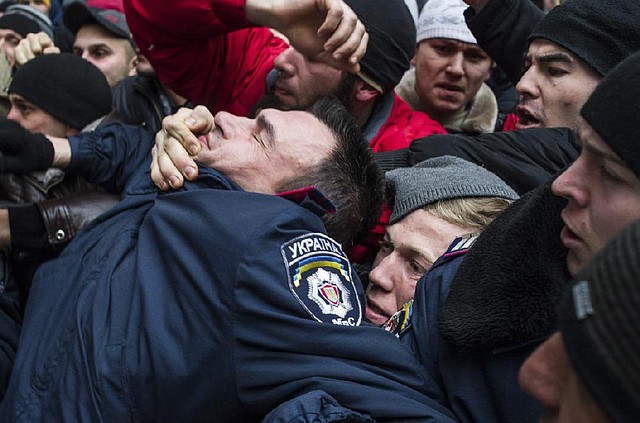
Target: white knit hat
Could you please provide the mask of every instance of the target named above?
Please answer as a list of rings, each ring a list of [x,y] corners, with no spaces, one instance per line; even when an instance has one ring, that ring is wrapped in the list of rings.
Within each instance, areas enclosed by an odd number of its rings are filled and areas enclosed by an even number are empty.
[[[477,44],[477,41],[467,26],[463,13],[468,6],[461,0],[429,0],[420,14],[417,26],[417,44],[426,39],[437,38],[445,38],[457,40],[472,44]]]

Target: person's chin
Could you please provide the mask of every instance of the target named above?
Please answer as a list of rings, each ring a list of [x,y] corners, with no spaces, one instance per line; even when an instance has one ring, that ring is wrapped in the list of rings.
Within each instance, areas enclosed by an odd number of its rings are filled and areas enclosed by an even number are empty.
[[[526,129],[539,128],[543,128],[544,126],[540,123],[535,123],[523,124],[518,121],[515,126],[517,130],[518,129]]]
[[[571,249],[568,253],[566,259],[566,263],[569,274],[574,278],[588,262],[589,260],[585,258],[586,253],[585,255],[584,251],[579,251],[575,249]]]
[[[374,311],[376,307],[367,302],[365,313],[366,318],[369,322],[379,326],[384,324],[388,321],[389,317],[382,313],[378,311]]]

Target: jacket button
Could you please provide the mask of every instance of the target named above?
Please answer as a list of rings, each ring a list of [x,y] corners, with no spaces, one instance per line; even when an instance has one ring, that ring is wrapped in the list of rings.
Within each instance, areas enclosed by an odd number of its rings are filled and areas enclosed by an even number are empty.
[[[56,240],[61,241],[65,239],[66,235],[65,231],[62,229],[58,229],[55,234],[55,236]]]

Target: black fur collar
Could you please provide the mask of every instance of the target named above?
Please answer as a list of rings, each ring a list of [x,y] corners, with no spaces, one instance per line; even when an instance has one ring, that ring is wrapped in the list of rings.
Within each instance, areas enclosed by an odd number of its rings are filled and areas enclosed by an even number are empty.
[[[504,347],[529,341],[549,333],[554,328],[556,320],[555,309],[563,288],[570,279],[565,262],[566,250],[560,241],[559,235],[563,225],[559,215],[567,201],[552,195],[549,182],[521,198],[486,228],[464,260],[456,274],[447,299],[439,310],[439,328],[441,336],[450,343],[462,347]]]

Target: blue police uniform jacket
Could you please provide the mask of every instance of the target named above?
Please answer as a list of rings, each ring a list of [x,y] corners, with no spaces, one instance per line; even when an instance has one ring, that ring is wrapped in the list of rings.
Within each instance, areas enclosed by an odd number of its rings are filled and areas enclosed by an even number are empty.
[[[447,251],[418,282],[410,314],[410,323],[397,332],[403,342],[411,348],[429,375],[427,379],[429,395],[453,412],[458,422],[473,423],[511,422],[532,423],[538,420],[542,407],[536,400],[522,391],[515,376],[521,364],[540,343],[540,339],[500,348],[468,348],[455,346],[444,340],[439,331],[439,309],[447,298],[456,273],[465,256],[475,241],[476,235],[468,237],[460,237],[453,241]]]
[[[303,393],[320,390],[335,399],[340,405],[380,420],[421,421],[451,421],[448,412],[424,394],[425,376],[407,348],[393,336],[363,321],[363,306],[355,285],[359,284],[338,244],[326,235],[319,213],[282,197],[246,192],[217,171],[201,167],[198,180],[177,191],[161,192],[151,185],[148,157],[153,137],[136,128],[112,124],[97,132],[70,138],[73,159],[68,169],[113,191],[124,190],[122,201],[79,234],[58,259],[41,266],[34,281],[12,378],[0,411],[2,422],[73,421],[97,422],[152,421],[203,421],[258,422],[271,410]]]

